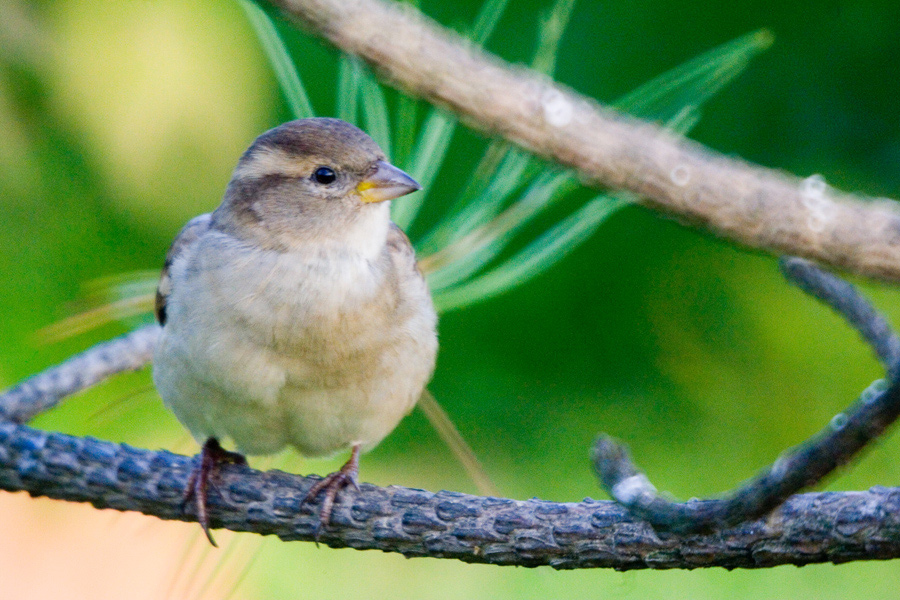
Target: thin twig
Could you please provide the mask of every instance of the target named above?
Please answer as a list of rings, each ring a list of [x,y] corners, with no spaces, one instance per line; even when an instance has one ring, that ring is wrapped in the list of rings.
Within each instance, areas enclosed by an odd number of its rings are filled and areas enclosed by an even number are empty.
[[[64,398],[86,389],[115,374],[140,369],[150,361],[160,329],[156,324],[140,328],[124,336],[100,344],[18,384],[0,396],[0,421],[8,420],[17,423],[24,423],[59,403]]]
[[[812,262],[794,257],[783,257],[779,262],[779,266],[787,279],[805,292],[826,304],[843,317],[852,327],[858,331],[866,342],[872,347],[891,380],[896,379],[897,370],[900,365],[900,337],[894,333],[888,321],[849,283],[838,277],[819,268]]]
[[[900,416],[900,382],[895,379],[888,388],[881,380],[870,386],[847,411],[834,417],[825,429],[803,444],[786,452],[764,471],[722,499],[678,503],[662,498],[647,477],[633,463],[626,448],[608,436],[600,436],[595,444],[593,454],[595,468],[605,489],[634,514],[662,529],[681,532],[709,531],[734,525],[765,514],[801,490],[815,484],[853,457]],[[896,373],[900,354],[900,340],[884,319],[850,284],[802,259],[790,258],[782,260],[782,270],[788,278],[806,292],[822,300],[842,315],[876,351],[889,373]]]

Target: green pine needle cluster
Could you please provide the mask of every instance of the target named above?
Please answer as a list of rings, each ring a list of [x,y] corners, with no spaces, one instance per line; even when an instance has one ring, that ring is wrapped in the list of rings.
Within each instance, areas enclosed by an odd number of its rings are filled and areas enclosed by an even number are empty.
[[[612,191],[595,194],[567,215],[547,226],[546,214],[582,187],[575,173],[547,163],[500,139],[489,143],[468,180],[426,233],[412,240],[429,283],[437,309],[442,313],[469,306],[510,290],[543,273],[588,238],[612,215],[631,202],[629,194]],[[397,164],[423,185],[423,189],[393,204],[393,220],[407,232],[416,222],[439,171],[455,157],[448,152],[460,124],[454,115],[400,94],[391,111],[384,91],[369,68],[355,57],[340,55],[335,106],[316,113],[304,86],[302,67],[293,59],[274,19],[251,0],[239,0],[270,62],[290,109],[298,119],[326,113],[353,123],[366,130]],[[650,81],[617,101],[615,109],[655,122],[684,135],[699,121],[702,105],[743,71],[749,61],[772,44],[772,35],[765,29],[743,36],[710,51]],[[115,319],[133,323],[147,320],[157,274],[142,272],[106,281],[95,289],[107,291],[99,308],[57,324],[47,332],[50,338],[74,334]],[[561,40],[574,7],[574,0],[557,0],[540,20],[532,68],[551,77],[556,64]],[[473,43],[481,45],[490,37],[509,0],[486,0],[468,34]],[[535,224],[547,228],[535,234]]]

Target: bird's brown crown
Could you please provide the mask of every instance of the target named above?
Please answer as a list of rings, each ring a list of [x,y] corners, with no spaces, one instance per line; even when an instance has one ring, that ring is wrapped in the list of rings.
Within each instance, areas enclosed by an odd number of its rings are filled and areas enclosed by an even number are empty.
[[[342,120],[330,118],[310,118],[287,122],[260,135],[242,156],[238,166],[238,176],[255,178],[275,174],[286,175],[297,169],[302,169],[298,176],[308,175],[309,166],[314,164],[333,167],[349,173],[366,173],[376,161],[385,159],[384,152],[364,131]]]

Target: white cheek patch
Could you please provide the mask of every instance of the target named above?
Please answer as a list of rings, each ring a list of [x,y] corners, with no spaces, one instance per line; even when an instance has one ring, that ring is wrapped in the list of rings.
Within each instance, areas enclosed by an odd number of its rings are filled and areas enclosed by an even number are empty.
[[[291,156],[280,150],[272,148],[262,148],[253,153],[249,158],[238,165],[233,174],[233,179],[257,179],[272,175],[279,175],[289,177],[308,177],[312,171],[312,161],[299,159]]]

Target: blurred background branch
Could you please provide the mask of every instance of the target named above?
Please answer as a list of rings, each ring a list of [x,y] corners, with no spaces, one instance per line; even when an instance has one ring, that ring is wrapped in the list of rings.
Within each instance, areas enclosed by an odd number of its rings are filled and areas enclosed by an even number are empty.
[[[636,201],[739,243],[771,252],[802,256],[871,277],[900,281],[900,212],[893,201],[856,198],[828,187],[720,155],[659,128],[611,111],[539,74],[504,63],[427,19],[411,7],[377,0],[275,0],[271,3],[342,50],[363,58],[394,84],[437,105],[443,105],[475,127],[507,139],[536,154],[575,169],[586,182],[637,193]]]

